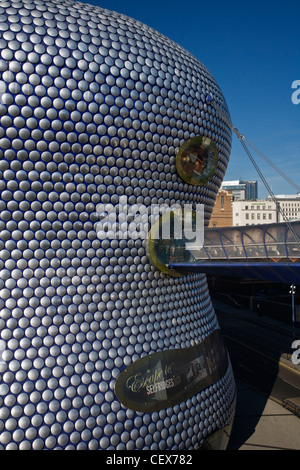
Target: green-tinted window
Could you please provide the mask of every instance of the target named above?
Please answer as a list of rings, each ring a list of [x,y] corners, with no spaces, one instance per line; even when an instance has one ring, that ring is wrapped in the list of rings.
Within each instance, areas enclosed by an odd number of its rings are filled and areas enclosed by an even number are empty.
[[[193,185],[202,185],[206,183],[215,171],[218,161],[218,154],[217,147],[211,139],[201,136],[197,136],[186,141],[179,150],[176,159],[176,168],[181,178],[186,182]]]
[[[189,250],[187,250],[183,231],[184,223],[184,209],[178,209],[168,212],[161,216],[151,229],[148,235],[148,254],[154,265],[164,273],[174,277],[182,276],[187,274],[168,267],[170,263],[183,262],[192,262],[194,259]],[[191,211],[190,216],[193,227],[190,229],[195,230],[196,215],[194,211]]]

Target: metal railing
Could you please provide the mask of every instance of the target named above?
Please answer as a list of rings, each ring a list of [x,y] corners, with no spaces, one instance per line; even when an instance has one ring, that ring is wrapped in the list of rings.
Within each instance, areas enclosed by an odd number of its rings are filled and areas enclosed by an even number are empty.
[[[293,229],[293,233],[285,223],[271,224],[253,226],[237,227],[209,228],[205,230],[203,247],[192,253],[196,262],[207,261],[236,261],[240,260],[259,261],[273,261],[271,262],[284,261],[294,262],[300,260],[300,246],[297,240],[294,239],[294,233],[300,236],[300,221],[292,223]]]
[[[300,417],[300,407],[297,405],[293,403],[289,400],[287,399],[283,399],[282,401],[282,405],[287,409],[297,416]]]

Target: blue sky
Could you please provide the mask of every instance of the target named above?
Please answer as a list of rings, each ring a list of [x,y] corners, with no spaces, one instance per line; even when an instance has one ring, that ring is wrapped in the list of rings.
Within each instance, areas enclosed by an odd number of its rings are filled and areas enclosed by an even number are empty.
[[[259,0],[215,0],[211,2],[184,0],[152,0],[148,2],[140,0],[91,0],[85,2],[122,13],[141,21],[152,27],[184,47],[210,70],[222,90],[230,110],[232,122],[246,138],[296,183],[300,187],[300,104],[296,105],[292,103],[292,83],[296,80],[300,80],[300,2],[293,0],[279,1]],[[244,179],[255,179],[259,181],[259,197],[265,197],[267,193],[238,139],[233,135],[232,153],[225,180]],[[283,179],[252,150],[251,151],[274,194],[295,194],[296,190]]]

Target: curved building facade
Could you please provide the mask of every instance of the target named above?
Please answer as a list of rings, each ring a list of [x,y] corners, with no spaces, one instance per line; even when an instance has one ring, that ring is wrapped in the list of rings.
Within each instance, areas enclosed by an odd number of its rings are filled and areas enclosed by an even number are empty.
[[[127,205],[204,204],[206,226],[228,163],[232,133],[204,98],[209,92],[224,112],[229,113],[222,92],[207,69],[182,47],[142,23],[115,12],[69,0],[6,0],[0,4],[0,409],[0,449],[128,449],[195,449],[202,446],[224,448],[227,434],[233,419],[235,402],[235,387],[232,369],[222,342],[217,319],[210,299],[205,275],[170,276],[156,268],[147,254],[147,240],[141,237],[99,236],[99,204],[116,206],[126,196]],[[176,155],[186,142],[199,136],[213,141],[219,154],[214,167],[202,181],[186,182],[176,169]]]

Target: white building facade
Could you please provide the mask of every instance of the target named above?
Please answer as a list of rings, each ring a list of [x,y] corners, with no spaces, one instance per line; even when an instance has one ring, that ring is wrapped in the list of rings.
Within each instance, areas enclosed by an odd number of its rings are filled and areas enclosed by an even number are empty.
[[[259,225],[260,224],[274,223],[278,222],[277,217],[277,211],[276,204],[274,201],[266,199],[267,200],[261,200],[257,199],[255,200],[237,200],[233,201],[232,205],[233,211],[233,226]]]
[[[300,194],[295,195],[275,195],[276,203],[270,196],[266,199],[245,200],[235,200],[232,202],[233,222],[233,226],[257,225],[259,224],[276,223],[285,222],[286,220],[291,221],[300,220]]]
[[[287,220],[292,221],[300,219],[300,194],[295,195],[276,195],[275,197],[278,204],[278,222],[285,222],[284,215]],[[271,200],[270,195],[268,200]]]

